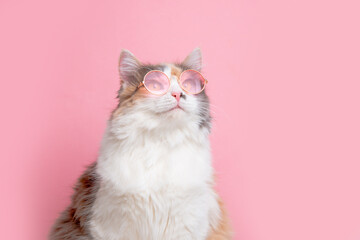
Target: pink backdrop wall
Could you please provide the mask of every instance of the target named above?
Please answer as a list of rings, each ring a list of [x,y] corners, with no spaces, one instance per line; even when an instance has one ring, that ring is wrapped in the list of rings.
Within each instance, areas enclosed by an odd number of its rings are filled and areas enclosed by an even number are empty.
[[[204,1],[115,1],[36,1],[4,1],[0,2],[1,158],[0,239],[45,239],[51,225],[59,213],[69,202],[71,187],[85,166],[96,159],[100,141],[110,112],[116,103],[115,94],[119,86],[117,63],[121,48],[128,48],[140,59],[151,62],[181,60],[196,46],[202,47],[205,63],[204,72],[210,82],[208,90],[213,106],[214,124],[212,139],[214,162],[219,178],[218,188],[227,205],[238,240],[360,240],[360,94],[360,67],[359,1],[282,0]]]

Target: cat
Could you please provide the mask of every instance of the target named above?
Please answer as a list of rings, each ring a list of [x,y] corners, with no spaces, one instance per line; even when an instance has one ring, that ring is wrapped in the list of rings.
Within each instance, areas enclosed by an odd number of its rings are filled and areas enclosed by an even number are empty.
[[[101,145],[100,153],[97,161],[89,166],[79,179],[75,187],[71,203],[56,221],[49,235],[49,240],[91,240],[148,240],[173,239],[220,240],[231,239],[232,235],[230,225],[222,202],[214,188],[214,176],[211,160],[210,146],[208,137],[211,129],[211,120],[208,97],[204,90],[197,94],[191,94],[182,87],[178,80],[183,71],[189,70],[200,73],[202,66],[202,54],[200,49],[196,48],[180,63],[166,63],[154,65],[141,63],[130,51],[122,50],[119,62],[120,88],[118,92],[119,104],[111,115]],[[162,95],[153,95],[142,82],[147,73],[154,70],[167,76],[170,85],[168,91]]]

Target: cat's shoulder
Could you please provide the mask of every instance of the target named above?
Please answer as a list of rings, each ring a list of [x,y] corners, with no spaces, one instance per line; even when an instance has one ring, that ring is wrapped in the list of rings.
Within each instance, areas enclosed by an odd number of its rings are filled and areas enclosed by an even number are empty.
[[[93,162],[95,163],[90,164],[79,178],[74,188],[74,193],[72,197],[72,201],[70,205],[66,210],[62,212],[60,216],[51,230],[49,239],[54,240],[67,239],[88,240],[92,239],[90,233],[89,224],[91,217],[91,209],[95,201],[96,195],[99,188],[99,176],[96,172],[97,162]]]

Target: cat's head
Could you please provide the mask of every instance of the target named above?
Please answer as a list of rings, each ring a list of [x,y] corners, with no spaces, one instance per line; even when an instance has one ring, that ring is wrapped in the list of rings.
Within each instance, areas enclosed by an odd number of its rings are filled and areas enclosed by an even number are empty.
[[[143,64],[131,53],[125,49],[121,53],[119,63],[119,70],[121,82],[121,87],[118,93],[119,103],[117,108],[112,114],[112,121],[116,122],[118,127],[124,127],[128,124],[131,125],[137,124],[138,127],[144,130],[156,130],[167,129],[167,131],[174,129],[179,129],[187,127],[203,130],[208,132],[210,131],[211,119],[209,111],[209,101],[205,89],[197,94],[190,94],[181,87],[178,81],[181,74],[185,71],[191,69],[201,72],[202,63],[202,57],[200,49],[196,48],[180,63]],[[165,74],[170,81],[170,85],[168,90],[165,94],[157,95],[150,92],[142,83],[146,74],[154,70],[160,71],[161,74]]]

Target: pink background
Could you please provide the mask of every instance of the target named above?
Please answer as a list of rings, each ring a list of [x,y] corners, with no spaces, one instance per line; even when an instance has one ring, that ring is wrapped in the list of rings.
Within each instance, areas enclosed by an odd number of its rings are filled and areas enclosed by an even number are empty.
[[[0,239],[25,240],[41,240],[46,238],[49,229],[58,214],[69,202],[71,187],[86,165],[95,160],[107,119],[116,102],[115,98],[119,83],[117,63],[121,48],[130,49],[139,59],[151,62],[181,60],[196,46],[202,47],[205,63],[204,72],[210,82],[208,90],[213,106],[214,124],[212,139],[214,164],[219,177],[218,188],[227,205],[238,240],[360,240],[360,46],[360,1],[265,0],[219,1],[115,1],[1,1],[0,5],[1,161]]]

